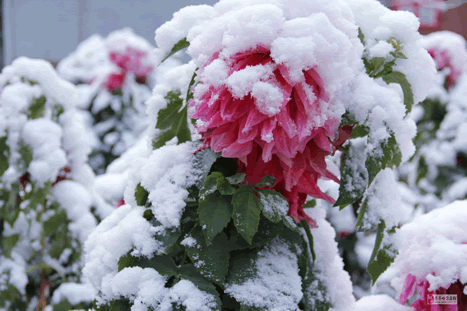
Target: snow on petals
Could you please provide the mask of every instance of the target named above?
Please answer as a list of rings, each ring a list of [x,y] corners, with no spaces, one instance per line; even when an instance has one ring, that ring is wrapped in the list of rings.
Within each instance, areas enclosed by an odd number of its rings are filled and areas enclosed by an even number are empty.
[[[331,153],[348,138],[351,128],[339,129],[340,119],[345,110],[341,94],[347,88],[362,67],[360,56],[362,48],[357,36],[357,28],[352,22],[349,8],[339,1],[330,1],[342,15],[337,17],[329,11],[325,4],[318,1],[304,5],[303,10],[311,13],[306,17],[300,11],[290,10],[295,5],[265,4],[261,1],[243,2],[235,6],[229,1],[222,1],[214,7],[215,14],[212,19],[189,32],[190,46],[188,51],[199,68],[199,83],[194,89],[194,99],[188,104],[191,118],[197,119],[197,130],[202,136],[203,148],[210,148],[215,152],[221,152],[224,157],[237,159],[239,170],[247,174],[247,183],[256,184],[265,174],[276,177],[275,190],[281,192],[288,200],[291,207],[289,213],[298,221],[305,218],[311,226],[316,224],[303,211],[302,207],[307,195],[333,202],[333,198],[322,192],[317,185],[318,178],[338,179],[326,169],[325,157]],[[354,28],[355,32],[350,32],[348,27]]]

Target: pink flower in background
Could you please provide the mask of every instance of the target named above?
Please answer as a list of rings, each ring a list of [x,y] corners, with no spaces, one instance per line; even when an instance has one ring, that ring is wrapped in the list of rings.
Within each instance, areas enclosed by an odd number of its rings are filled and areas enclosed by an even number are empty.
[[[462,74],[462,70],[458,68],[455,67],[451,62],[451,60],[447,52],[442,50],[436,49],[432,49],[428,50],[429,53],[432,57],[435,63],[437,70],[441,70],[444,68],[449,68],[450,72],[447,78],[448,87],[452,86]]]
[[[145,52],[139,51],[130,47],[126,47],[125,53],[117,52],[111,52],[109,55],[110,60],[115,64],[121,69],[121,73],[112,73],[109,75],[105,84],[107,90],[111,92],[117,89],[121,89],[125,80],[127,74],[131,73],[135,74],[137,82],[145,84],[146,82],[146,76],[153,70],[152,66],[144,64],[144,59],[147,53]]]
[[[460,282],[459,280],[451,284],[448,289],[441,287],[433,291],[429,291],[430,283],[427,279],[418,280],[414,275],[410,274],[406,278],[402,292],[399,298],[399,303],[405,305],[410,298],[414,295],[415,289],[417,293],[417,299],[411,305],[412,308],[417,311],[450,311],[467,310],[467,296],[464,292],[465,285]],[[433,299],[433,294],[450,295],[457,295],[457,304],[437,304]]]
[[[105,82],[105,86],[107,89],[107,90],[111,92],[118,89],[121,89],[125,80],[126,75],[124,74],[126,73],[112,73],[107,77],[107,81]]]
[[[129,72],[133,73],[138,77],[144,77],[149,74],[153,70],[152,66],[144,64],[144,59],[147,53],[142,51],[139,51],[131,47],[127,47],[124,53],[118,52],[111,52],[109,55],[110,60],[119,67],[125,72]]]
[[[234,95],[228,85],[214,86],[201,80],[201,87],[195,89],[195,99],[190,102],[190,113],[192,118],[198,119],[197,128],[202,137],[203,144],[201,148],[210,148],[215,152],[221,152],[224,157],[237,159],[239,172],[246,172],[246,183],[251,184],[258,183],[264,175],[276,176],[276,182],[273,189],[283,194],[288,200],[290,207],[288,215],[294,217],[297,222],[304,219],[313,227],[317,227],[314,221],[303,212],[303,205],[308,195],[333,203],[334,199],[321,191],[316,182],[321,178],[331,179],[339,183],[337,177],[327,170],[325,157],[335,151],[337,146],[343,143],[350,135],[351,127],[339,128],[339,120],[322,112],[322,104],[330,101],[322,80],[314,68],[303,70],[301,79],[297,82],[291,78],[286,65],[277,64],[270,55],[270,51],[266,47],[258,46],[252,50],[234,55],[224,61],[229,65],[229,76],[246,68],[257,68],[270,71],[260,81],[255,83],[251,91],[242,98]],[[219,58],[219,52],[205,65],[207,66]]]

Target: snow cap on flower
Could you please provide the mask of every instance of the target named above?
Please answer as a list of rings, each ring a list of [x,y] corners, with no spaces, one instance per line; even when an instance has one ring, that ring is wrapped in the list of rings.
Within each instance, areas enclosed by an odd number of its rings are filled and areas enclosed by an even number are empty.
[[[435,61],[436,67],[439,71],[445,68],[449,68],[449,72],[447,77],[449,85],[452,85],[467,69],[467,45],[465,40],[461,35],[448,31],[440,31],[424,36],[421,41],[424,48],[426,48]]]
[[[153,69],[152,56],[151,52],[153,49],[152,45],[143,38],[135,34],[131,28],[125,28],[123,29],[111,32],[106,39],[105,45],[109,53],[109,57],[111,61],[125,72],[129,72],[133,73],[138,77],[143,77],[150,73]]]
[[[203,137],[204,145],[226,157],[238,159],[239,170],[246,172],[248,183],[257,183],[265,174],[276,177],[275,189],[286,196],[291,207],[289,212],[297,221],[303,219],[313,222],[301,208],[308,194],[334,203],[334,199],[322,192],[317,186],[317,180],[321,178],[338,179],[326,169],[325,156],[335,151],[335,147],[345,141],[350,135],[350,126],[339,130],[340,119],[345,109],[342,95],[362,68],[361,56],[362,48],[350,9],[341,1],[314,1],[309,3],[256,1],[220,1],[214,8],[212,18],[192,28],[187,37],[190,42],[188,51],[199,68],[198,75],[200,83],[194,88],[194,99],[190,102],[189,113],[192,118],[197,119],[197,129]]]
[[[467,306],[467,295],[464,289],[467,282],[467,225],[467,201],[456,201],[444,207],[436,209],[417,218],[413,221],[403,226],[400,231],[400,237],[399,254],[396,258],[393,266],[399,273],[399,277],[392,280],[391,285],[400,293],[399,302],[403,304],[411,297],[416,289],[419,298],[412,306],[419,310],[432,310],[424,309],[427,305],[427,298],[429,294],[458,294],[457,300],[464,303],[463,307]]]

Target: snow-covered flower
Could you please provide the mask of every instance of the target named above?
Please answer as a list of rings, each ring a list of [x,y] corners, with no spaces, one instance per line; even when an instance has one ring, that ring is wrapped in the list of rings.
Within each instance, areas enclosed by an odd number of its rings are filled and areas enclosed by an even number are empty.
[[[416,300],[410,305],[417,310],[464,310],[467,306],[467,293],[465,285],[467,281],[467,232],[465,224],[467,220],[466,201],[457,201],[444,207],[436,209],[415,219],[401,228],[399,237],[400,243],[399,253],[392,267],[400,275],[391,281],[391,285],[400,293],[399,302],[404,304],[413,297],[415,291],[417,295]],[[438,305],[432,302],[433,294],[440,294],[457,295],[457,305]]]
[[[326,169],[325,157],[335,151],[335,145],[343,143],[349,136],[352,127],[345,127],[339,131],[339,141],[335,140],[340,121],[334,116],[327,113],[323,106],[332,104],[322,80],[314,68],[303,70],[302,76],[295,80],[291,78],[287,66],[276,63],[268,48],[262,46],[219,60],[219,53],[205,68],[214,62],[219,61],[229,66],[227,83],[216,87],[209,83],[203,83],[206,87],[196,94],[199,100],[190,102],[192,117],[200,120],[197,125],[197,129],[203,136],[203,147],[209,147],[215,152],[221,152],[224,157],[238,159],[239,170],[246,173],[246,180],[252,184],[258,183],[264,175],[276,176],[275,189],[281,191],[289,201],[290,207],[289,214],[299,221],[305,218],[310,224],[314,222],[304,213],[302,207],[308,195],[334,203],[334,199],[322,192],[317,185],[318,178],[329,178],[338,182],[338,178]],[[244,79],[258,74],[258,81],[251,85],[245,85],[246,89],[238,90],[238,84],[228,84],[238,79]],[[320,125],[317,120],[326,120]]]
[[[467,67],[467,45],[465,40],[461,35],[448,31],[441,31],[439,32],[432,33],[424,37],[421,41],[422,44],[427,50],[435,62],[436,67],[439,71],[448,68],[448,72],[446,78],[448,87],[452,86],[462,74],[466,72]]]

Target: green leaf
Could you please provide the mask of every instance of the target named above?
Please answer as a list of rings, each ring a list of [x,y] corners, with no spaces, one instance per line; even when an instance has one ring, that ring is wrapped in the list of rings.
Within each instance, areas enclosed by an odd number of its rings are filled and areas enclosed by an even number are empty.
[[[356,227],[357,227],[359,231],[365,231],[362,226],[363,224],[364,217],[369,208],[368,200],[368,196],[365,196],[365,197],[360,205],[360,206],[358,210],[358,214],[356,222]]]
[[[316,205],[317,204],[316,199],[312,199],[308,201],[303,205],[303,208],[314,208]]]
[[[342,119],[339,127],[341,127],[347,125],[353,125],[357,123],[356,118],[348,111],[346,111],[342,117]]]
[[[195,84],[195,80],[197,75],[196,71],[199,69],[197,68],[193,74],[193,75],[188,88],[186,98],[186,102],[188,103],[193,97],[194,96],[192,90],[193,85]]]
[[[292,216],[286,216],[283,218],[283,222],[285,226],[289,229],[298,233],[302,233],[301,232],[295,220]]]
[[[402,155],[396,140],[393,132],[390,130],[390,137],[386,140],[381,141],[378,147],[375,148],[369,153],[365,163],[368,173],[369,180],[368,185],[372,183],[377,174],[383,169],[387,168],[387,167],[391,168],[395,166],[399,166],[402,161]]]
[[[272,222],[276,223],[282,220],[282,219],[287,213],[289,209],[289,205],[286,198],[281,194],[271,189],[265,189],[257,191],[260,199],[260,206],[263,213],[265,217],[269,219]]]
[[[203,186],[200,190],[199,192],[200,200],[204,200],[204,198],[210,194],[214,193],[217,189],[217,180],[222,177],[223,177],[222,173],[218,172],[212,172],[206,179],[204,182]]]
[[[202,189],[205,181],[210,171],[212,166],[219,156],[219,155],[215,153],[209,148],[199,151],[194,155],[193,162],[193,169],[192,173],[194,177],[195,181],[195,186],[198,190]]]
[[[7,236],[3,238],[3,245],[5,249],[5,253],[4,253],[6,257],[9,257],[11,254],[12,249],[14,248],[19,240],[20,236],[19,234],[12,234],[14,235]]]
[[[344,157],[341,165],[342,169],[341,176],[341,181],[339,189],[339,196],[334,205],[335,207],[339,206],[341,210],[348,205],[353,203],[361,197],[365,191],[368,181],[368,173],[365,164],[365,157],[363,141],[356,141],[358,140],[350,142],[348,153]]]
[[[232,216],[233,207],[230,201],[230,197],[221,195],[219,192],[214,192],[206,197],[205,200],[201,201],[198,208],[199,220],[201,226],[202,226],[207,246],[210,245],[213,238],[223,230],[227,225],[229,223]]]
[[[183,279],[189,280],[190,281],[196,285],[199,289],[209,294],[217,296],[219,295],[214,284],[209,281],[199,273],[197,269],[192,265],[194,264],[184,264],[186,265],[182,265],[179,269],[179,276]]]
[[[256,248],[261,246],[269,242],[279,235],[283,233],[284,229],[284,223],[282,222],[274,223],[268,220],[266,217],[262,216],[259,223],[258,231],[254,236],[251,244],[245,240],[235,228],[234,226],[230,226],[229,237],[229,246],[230,250],[240,250],[248,248]]]
[[[259,201],[256,195],[249,186],[243,185],[235,192],[232,199],[233,209],[233,216],[234,224],[240,234],[244,237],[247,242],[251,244],[254,236],[258,229],[259,220],[260,220],[261,209]]]
[[[9,161],[8,161],[10,150],[9,152],[9,147],[6,143],[7,139],[7,136],[3,136],[5,137],[0,137],[0,176],[2,176],[9,166]]]
[[[19,151],[23,163],[21,165],[23,169],[27,169],[30,163],[32,162],[33,158],[33,154],[31,149],[26,145],[21,145],[21,146],[18,151]]]
[[[398,51],[393,51],[395,52],[390,52],[391,55],[396,58],[404,59],[408,59],[402,52]]]
[[[160,130],[158,134],[154,139],[152,144],[154,149],[160,148],[167,142],[175,137],[178,137],[178,143],[182,143],[187,141],[191,141],[191,132],[188,124],[187,105],[183,106],[183,101],[180,97],[180,91],[170,91],[165,98],[167,101],[167,106],[165,109],[161,109],[158,113],[156,128]]]
[[[61,300],[58,304],[54,304],[53,307],[53,311],[68,311],[72,310],[72,306],[70,302],[68,300],[64,299],[65,300]]]
[[[370,77],[374,77],[378,71],[384,64],[385,62],[385,58],[383,57],[373,57],[369,62],[371,66],[372,71],[369,73]]]
[[[141,186],[141,183],[140,183],[136,186],[135,193],[135,199],[138,206],[145,206],[147,202],[149,193],[145,188]]]
[[[304,229],[306,233],[308,239],[309,247],[310,251],[312,255],[313,263],[316,259],[316,255],[314,249],[314,243],[313,236],[311,232],[310,227],[306,221],[304,220],[303,219],[300,223],[300,224]]]
[[[118,262],[118,271],[120,271],[127,267],[131,267],[152,268],[162,275],[170,277],[176,274],[178,269],[174,262],[172,258],[168,256],[154,256],[150,259],[146,257],[132,257],[129,252],[127,255],[121,257]]]
[[[216,283],[221,287],[228,272],[229,266],[229,260],[230,256],[228,250],[225,245],[228,245],[228,239],[226,234],[222,232],[222,233],[214,238],[211,245],[207,246],[204,241],[204,235],[202,234],[201,227],[197,226],[190,232],[189,237],[193,238],[196,242],[196,244],[191,246],[186,246],[187,254],[199,273],[209,280]]]
[[[163,62],[171,56],[183,49],[188,47],[190,44],[185,37],[183,39],[179,41],[175,44],[170,52],[162,59],[161,63]]]
[[[45,111],[46,97],[42,96],[34,100],[34,102],[29,106],[28,111],[28,116],[30,119],[34,119],[38,118],[43,117]]]
[[[363,137],[368,135],[370,131],[370,128],[364,125],[359,125],[361,124],[357,125],[352,129],[351,136],[350,138],[352,139],[354,138]]]
[[[366,46],[365,45],[364,35],[360,27],[358,29],[358,37],[360,40],[362,44],[362,45]]]
[[[275,183],[276,178],[272,176],[265,175],[261,180],[260,183],[256,184],[255,187],[258,188],[263,188],[267,186],[272,187],[276,184]]]
[[[235,193],[236,189],[235,187],[231,185],[229,181],[223,176],[217,180],[217,190],[223,195],[232,195]]]
[[[404,97],[404,104],[406,108],[408,113],[411,111],[414,104],[413,92],[412,91],[411,85],[408,81],[405,75],[401,72],[397,71],[393,71],[393,72],[387,74],[382,77],[384,81],[388,84],[392,83],[396,83],[400,85],[402,89]]]
[[[171,253],[170,252],[174,245],[180,237],[181,233],[179,228],[165,228],[165,229],[161,231],[157,231],[153,238],[162,243],[161,247],[162,246],[165,250],[164,251],[165,254]],[[155,227],[160,227],[161,223],[155,218],[154,218],[149,222]]]
[[[244,173],[238,173],[232,176],[226,178],[229,182],[231,185],[236,185],[241,183],[245,180],[246,174]]]
[[[67,215],[65,211],[63,210],[59,210],[56,214],[52,216],[47,220],[43,223],[43,227],[45,235],[48,236],[52,234],[62,225],[66,225],[67,219]]]
[[[395,227],[390,230],[385,232],[386,226],[384,220],[381,220],[379,225],[376,237],[375,244],[368,266],[368,271],[371,276],[373,285],[374,285],[379,276],[393,263],[396,255],[397,255],[397,250],[393,249],[392,245],[387,245],[381,248],[382,243],[385,235],[387,235],[395,233]]]

